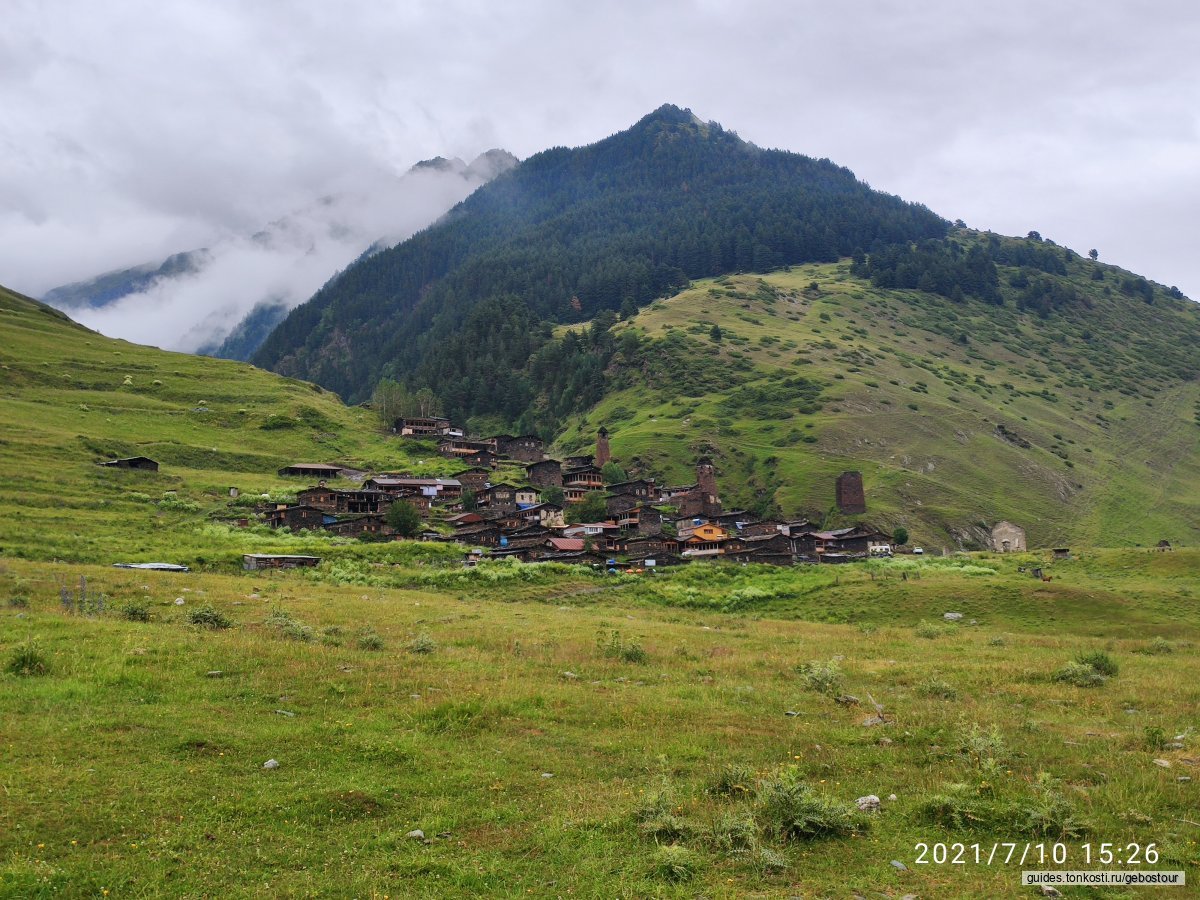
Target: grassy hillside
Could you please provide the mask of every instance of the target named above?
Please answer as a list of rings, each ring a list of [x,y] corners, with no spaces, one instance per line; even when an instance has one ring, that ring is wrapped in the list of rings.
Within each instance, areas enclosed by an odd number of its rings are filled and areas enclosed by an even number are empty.
[[[277,477],[278,468],[293,461],[337,461],[366,468],[444,471],[451,465],[432,454],[412,459],[403,444],[382,434],[371,411],[345,407],[336,396],[310,384],[265,373],[249,365],[161,351],[104,337],[77,325],[53,309],[0,289],[0,496],[0,550],[3,554],[102,562],[155,560],[189,562],[223,553],[230,556],[286,541],[269,534],[233,532],[209,521],[246,514],[246,509],[229,505],[229,487],[238,487],[248,503],[264,492],[283,497],[309,482]],[[98,459],[144,454],[162,463],[158,474],[97,467]]]
[[[1195,773],[1199,551],[1169,553],[1106,551],[1052,567],[1054,582],[1035,581],[1015,570],[1033,557],[893,563],[811,571],[694,567],[647,582],[509,565],[487,570],[362,569],[360,583],[340,587],[330,572],[172,575],[20,561],[0,564],[0,737],[5,762],[0,820],[0,896],[17,898],[123,896],[588,897],[1019,897],[1019,865],[918,865],[917,842],[1064,841],[1077,861],[1084,841],[1156,843],[1161,868],[1197,872]],[[1094,688],[1056,682],[1052,675],[1081,652],[1106,651],[1120,671]],[[107,596],[110,614],[90,617],[63,613],[57,587],[82,575]],[[851,833],[792,837],[779,829],[791,821],[826,821]],[[230,621],[224,630],[189,625],[189,615],[209,604]],[[873,793],[883,801],[877,814],[849,812],[853,800]],[[8,671],[31,650],[44,675]],[[886,724],[866,727],[870,696],[884,707]],[[855,626],[789,621],[790,616],[851,619]],[[950,609],[965,614],[957,626],[941,621]],[[1139,887],[1137,897],[1178,895]]]
[[[903,524],[918,541],[940,546],[979,546],[985,527],[1005,518],[1025,526],[1032,546],[1076,543],[1111,546],[1152,545],[1161,539],[1194,544],[1200,537],[1200,383],[1196,376],[1200,307],[1157,290],[1151,305],[1120,290],[1125,272],[1071,255],[1067,276],[1042,276],[1078,293],[1078,306],[1042,317],[1015,308],[1017,268],[999,267],[1004,306],[969,299],[959,303],[922,291],[884,290],[849,274],[849,263],[810,265],[762,276],[744,275],[696,282],[686,291],[651,305],[617,328],[639,335],[643,350],[615,363],[614,390],[584,416],[575,419],[558,443],[567,450],[587,445],[602,423],[610,429],[615,457],[630,467],[678,481],[691,479],[690,467],[698,453],[715,454],[727,500],[834,520],[834,478],[845,469],[862,470],[871,519],[888,528]]]
[[[1017,865],[920,865],[917,842],[1064,841],[1077,868],[1084,841],[1154,844],[1162,869],[1197,871],[1195,790],[1200,550],[1084,550],[1067,562],[1040,554],[892,560],[833,567],[688,566],[651,576],[603,575],[578,567],[497,562],[466,570],[452,547],[404,542],[375,545],[230,527],[229,486],[282,497],[306,483],[277,477],[276,468],[297,459],[433,471],[452,468],[378,433],[370,414],[314,387],[236,363],[172,354],[99,337],[36,302],[0,291],[0,835],[0,898],[168,896],[585,897],[904,896],[977,899],[1020,895]],[[763,479],[772,440],[797,448],[788,465],[822,460],[830,475],[862,450],[847,444],[854,419],[907,399],[921,371],[920,409],[1006,412],[1046,467],[1066,462],[1036,444],[1055,402],[1001,393],[1001,370],[952,389],[920,366],[926,356],[960,369],[959,344],[918,328],[898,295],[877,296],[831,266],[773,276],[708,286],[650,309],[628,327],[663,336],[639,375],[652,386],[683,365],[690,394],[630,391],[604,400],[618,451],[683,478],[687,452],[712,442],[725,469],[764,456],[748,473]],[[235,560],[243,551],[314,551],[327,558],[318,570],[241,573]],[[835,372],[833,355],[877,339],[878,395],[863,372]],[[893,461],[868,474],[868,491],[887,497],[882,470],[931,492],[940,473]],[[96,459],[139,452],[161,460],[159,474],[100,469]],[[113,570],[109,562],[159,559],[199,564],[190,574]],[[1182,416],[1187,383],[1136,398]],[[1084,665],[1065,683],[1055,675],[1085,652],[1114,676]],[[681,302],[724,324],[719,344]],[[1132,407],[1113,400],[1112,427],[1133,428]],[[806,481],[773,487],[785,502],[802,502]],[[1145,442],[1191,434],[1143,424]],[[881,810],[861,814],[852,802],[874,793]],[[880,334],[887,316],[898,318],[885,352]],[[784,422],[780,404],[813,410]],[[1018,569],[1046,565],[1048,583]],[[870,299],[875,320],[849,311]],[[896,424],[888,441],[913,440]]]

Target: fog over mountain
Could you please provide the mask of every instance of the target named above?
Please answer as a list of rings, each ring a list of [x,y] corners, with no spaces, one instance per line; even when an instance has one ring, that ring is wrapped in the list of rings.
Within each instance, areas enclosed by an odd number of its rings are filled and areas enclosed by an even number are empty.
[[[480,156],[469,165],[460,160],[439,158],[419,163],[402,177],[386,179],[321,199],[250,234],[226,235],[207,247],[175,254],[163,261],[121,270],[50,290],[43,299],[104,334],[176,350],[246,357],[286,312],[307,299],[332,276],[365,253],[391,246],[431,223],[474,190],[515,163],[513,156],[495,149]],[[227,348],[221,345],[253,312],[255,316]]]

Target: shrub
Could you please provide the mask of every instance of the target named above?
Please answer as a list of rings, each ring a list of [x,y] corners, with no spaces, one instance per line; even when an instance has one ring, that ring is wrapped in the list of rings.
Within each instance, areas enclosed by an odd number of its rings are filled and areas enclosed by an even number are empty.
[[[641,834],[658,842],[676,842],[692,836],[696,830],[692,823],[677,814],[678,806],[676,794],[673,786],[664,776],[658,790],[645,797],[633,813]]]
[[[29,600],[27,596],[19,594],[11,596],[8,600],[8,605],[13,608],[17,608],[24,609],[29,607]]]
[[[1120,671],[1118,665],[1105,651],[1093,651],[1076,656],[1076,662],[1089,666],[1105,677],[1116,677]]]
[[[1062,792],[1059,782],[1047,773],[1042,772],[1037,775],[1033,798],[1016,806],[1013,817],[1013,825],[1018,831],[1027,836],[1052,838],[1062,840],[1081,837],[1087,830],[1087,826],[1077,818],[1074,802]]]
[[[5,671],[11,674],[22,677],[41,676],[48,674],[50,670],[49,662],[40,647],[34,641],[16,646],[5,667]]]
[[[832,659],[825,663],[814,661],[802,664],[796,668],[802,682],[807,689],[829,696],[833,696],[839,693],[843,683],[843,675],[837,661]]]
[[[753,792],[756,774],[753,769],[742,764],[734,763],[722,767],[709,782],[707,789],[709,793],[724,797],[747,796]]]
[[[1167,742],[1165,730],[1159,726],[1146,726],[1143,731],[1144,737],[1147,747],[1151,750],[1162,750],[1166,745]]]
[[[986,827],[995,818],[993,809],[974,790],[965,784],[949,784],[941,794],[936,794],[920,803],[915,812],[917,820],[925,824],[938,826],[951,831],[959,831],[975,827]]]
[[[1052,677],[1054,681],[1071,684],[1080,687],[1102,686],[1107,680],[1105,676],[1090,665],[1077,662],[1073,662],[1066,665],[1055,673]]]
[[[988,643],[990,646],[1001,647],[1006,646],[1006,639],[1002,636],[995,636],[989,639]]]
[[[936,679],[928,679],[917,686],[916,691],[920,696],[945,700],[955,700],[959,697],[956,689],[946,682]]]
[[[133,622],[149,622],[151,617],[149,604],[145,601],[131,601],[118,609],[123,619]]]
[[[1137,649],[1135,652],[1145,655],[1158,655],[1169,654],[1175,651],[1172,644],[1160,635],[1147,645]]]
[[[994,725],[987,729],[975,722],[970,723],[960,722],[958,729],[958,751],[969,758],[973,765],[979,767],[997,765],[1003,762],[1008,756],[1008,750],[1003,736],[998,727]]]
[[[432,654],[437,648],[437,644],[427,632],[421,632],[408,644],[407,648],[409,653],[420,654]]]
[[[913,628],[916,636],[926,639],[937,639],[946,633],[948,629],[944,626],[928,620],[922,620]]]
[[[707,829],[706,836],[707,843],[715,850],[726,853],[744,853],[754,849],[757,845],[758,826],[753,817],[743,810],[724,814]]]
[[[767,875],[775,875],[786,871],[788,864],[786,858],[775,850],[765,848],[760,848],[754,862],[760,874]]]
[[[604,632],[600,633],[597,639],[597,647],[603,656],[627,662],[640,664],[648,661],[649,656],[640,643],[632,640],[625,640],[618,630],[614,630],[606,636]]]
[[[755,801],[757,817],[767,832],[780,840],[810,840],[824,837],[852,835],[863,828],[864,818],[855,806],[815,794],[794,769],[790,768],[759,783]]]
[[[359,649],[370,651],[381,651],[384,647],[384,642],[381,636],[372,630],[364,630],[359,636],[357,642]]]
[[[234,623],[223,613],[210,604],[205,604],[189,610],[186,616],[187,621],[192,625],[213,630],[227,629]]]
[[[652,866],[652,874],[661,879],[676,882],[688,881],[696,876],[699,870],[699,861],[695,853],[685,847],[674,845],[658,847]]]
[[[305,642],[310,642],[313,638],[313,629],[309,626],[291,616],[290,614],[282,610],[273,610],[264,621],[264,625],[273,630],[280,636],[287,639]]]

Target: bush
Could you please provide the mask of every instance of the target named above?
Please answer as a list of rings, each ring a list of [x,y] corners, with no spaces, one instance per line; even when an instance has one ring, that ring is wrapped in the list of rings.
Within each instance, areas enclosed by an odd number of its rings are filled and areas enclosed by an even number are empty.
[[[709,827],[705,836],[708,844],[715,850],[726,853],[743,853],[755,849],[757,842],[758,827],[753,817],[744,811],[729,812],[722,816]]]
[[[947,700],[956,700],[958,696],[957,690],[946,682],[936,679],[928,679],[917,686],[916,691],[918,695],[926,697]]]
[[[789,867],[786,858],[781,854],[774,850],[765,847],[759,849],[758,853],[754,860],[756,868],[761,875],[775,875],[784,872]]]
[[[658,847],[652,866],[652,874],[656,877],[669,881],[678,882],[688,881],[696,876],[699,870],[699,861],[695,853],[685,847],[674,845]]]
[[[357,642],[359,649],[370,651],[381,651],[384,647],[384,642],[381,636],[372,630],[364,630],[359,636]]]
[[[188,611],[186,618],[191,625],[214,630],[229,629],[233,624],[232,620],[210,604],[204,604]]]
[[[29,600],[27,596],[20,594],[11,596],[8,600],[8,605],[13,608],[25,609],[29,607]]]
[[[313,629],[309,626],[296,619],[283,610],[273,610],[264,621],[264,625],[273,630],[280,636],[287,639],[305,642],[310,642],[313,638]]]
[[[1072,661],[1052,675],[1053,681],[1070,684],[1080,687],[1102,686],[1107,680],[1105,676],[1090,665]]]
[[[1087,830],[1087,826],[1077,818],[1073,801],[1063,793],[1057,780],[1047,773],[1043,772],[1038,774],[1032,799],[1016,806],[1012,818],[1014,827],[1022,834],[1033,837],[1043,837],[1063,840],[1081,837]]]
[[[1164,749],[1167,743],[1166,733],[1162,727],[1158,726],[1146,726],[1143,731],[1145,742],[1149,749],[1155,751]]]
[[[627,662],[640,664],[648,661],[649,657],[642,645],[635,641],[623,639],[619,631],[614,630],[606,636],[602,631],[597,638],[597,646],[603,656]]]
[[[851,835],[861,830],[865,823],[863,816],[853,804],[844,803],[815,794],[794,769],[789,769],[759,783],[755,801],[757,817],[766,832],[781,840],[809,840],[826,837]]]
[[[913,628],[916,636],[926,639],[935,639],[939,638],[946,633],[948,629],[944,626],[932,621],[922,620]]]
[[[834,696],[840,692],[843,682],[843,675],[836,660],[831,660],[825,663],[814,661],[802,664],[796,668],[802,682],[807,689],[829,696]]]
[[[753,769],[744,765],[735,763],[724,766],[710,781],[707,789],[710,794],[726,797],[747,796],[753,792],[756,775]]]
[[[989,730],[976,723],[969,724],[960,721],[958,729],[958,751],[967,756],[975,767],[993,766],[1001,764],[1008,756],[1008,750],[1002,734],[997,726],[993,725]]]
[[[1154,639],[1151,643],[1134,651],[1140,654],[1147,655],[1162,655],[1174,652],[1174,648],[1172,644],[1161,636]]]
[[[149,622],[151,617],[149,604],[145,601],[132,601],[119,608],[120,615],[127,621],[136,622]]]
[[[981,828],[989,826],[995,818],[994,810],[979,795],[976,791],[964,784],[951,784],[946,786],[944,793],[936,794],[920,803],[915,812],[916,819],[922,823],[941,827],[950,831],[960,831],[972,828]]]
[[[48,674],[50,670],[49,662],[40,647],[35,642],[28,642],[15,648],[5,667],[6,672],[20,677],[43,676]]]
[[[427,632],[421,632],[408,644],[407,649],[410,653],[423,655],[433,653],[437,648],[437,644]]]
[[[647,796],[633,812],[641,834],[658,842],[676,842],[692,836],[697,831],[691,823],[677,815],[678,803],[673,785],[664,776],[658,790]]]
[[[1089,666],[1105,677],[1117,677],[1119,670],[1118,664],[1106,653],[1102,651],[1093,651],[1076,656],[1076,662]]]

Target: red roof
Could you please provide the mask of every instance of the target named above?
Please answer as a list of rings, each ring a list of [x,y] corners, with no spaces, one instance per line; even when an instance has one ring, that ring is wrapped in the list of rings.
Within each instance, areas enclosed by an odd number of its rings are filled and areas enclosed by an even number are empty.
[[[547,541],[555,550],[568,552],[571,551],[580,551],[584,550],[584,540],[581,538],[551,538]]]

